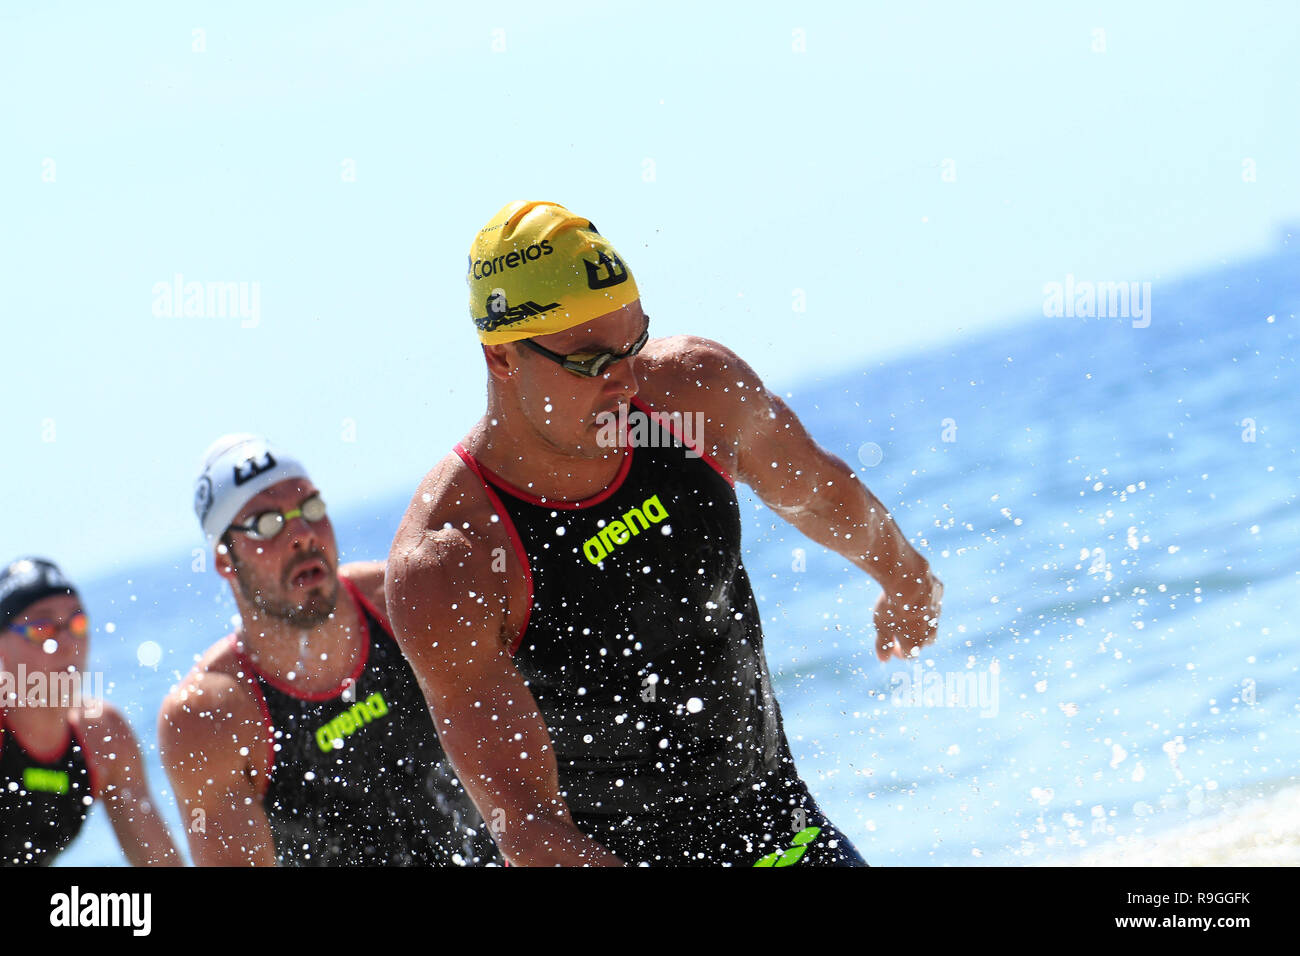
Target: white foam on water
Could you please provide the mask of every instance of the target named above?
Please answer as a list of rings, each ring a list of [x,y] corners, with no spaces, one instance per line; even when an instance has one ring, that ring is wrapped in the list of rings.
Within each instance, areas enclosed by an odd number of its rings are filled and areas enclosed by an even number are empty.
[[[1238,794],[1226,799],[1222,807],[1211,815],[1150,836],[1143,835],[1120,837],[1103,846],[1089,848],[1071,857],[1052,860],[1050,865],[1162,867],[1227,866],[1300,866],[1300,786],[1293,785],[1265,795]]]

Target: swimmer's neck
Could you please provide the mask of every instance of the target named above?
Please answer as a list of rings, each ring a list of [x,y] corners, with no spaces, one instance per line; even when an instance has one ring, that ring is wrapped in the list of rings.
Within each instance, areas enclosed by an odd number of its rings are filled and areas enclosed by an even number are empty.
[[[14,705],[5,707],[0,722],[4,733],[11,734],[23,750],[36,757],[51,757],[61,755],[71,736],[71,708],[39,705],[21,707]]]
[[[306,693],[316,693],[335,688],[353,674],[363,649],[365,633],[356,603],[340,583],[337,604],[331,618],[305,630],[280,618],[258,614],[255,607],[241,607],[241,623],[237,636],[240,646],[263,676]]]
[[[464,448],[483,466],[507,483],[532,496],[563,501],[580,501],[600,493],[614,481],[623,465],[626,452],[620,448],[604,448],[597,444],[597,426],[590,428],[590,443],[582,449],[568,449],[556,445],[530,422],[514,397],[490,386],[488,409],[462,441]]]

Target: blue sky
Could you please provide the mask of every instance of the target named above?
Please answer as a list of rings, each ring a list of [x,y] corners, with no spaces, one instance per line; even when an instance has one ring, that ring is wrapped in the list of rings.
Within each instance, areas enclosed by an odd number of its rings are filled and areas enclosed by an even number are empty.
[[[1300,220],[1300,70],[1293,57],[1300,7],[1292,3],[1020,5],[774,4],[719,9],[703,4],[432,5],[428,4],[133,4],[126,13],[89,4],[6,5],[0,19],[0,308],[6,356],[0,561],[33,550],[59,560],[78,577],[200,544],[189,500],[198,457],[213,436],[229,430],[263,431],[299,452],[333,502],[350,505],[412,487],[482,411],[483,373],[466,309],[465,253],[476,229],[509,199],[557,200],[595,221],[633,268],[656,333],[693,332],[728,343],[784,392],[824,374],[959,342],[971,331],[1041,313],[1043,285],[1065,277],[1152,282],[1274,248],[1281,223]],[[258,319],[156,315],[156,285],[187,281],[257,284]]]

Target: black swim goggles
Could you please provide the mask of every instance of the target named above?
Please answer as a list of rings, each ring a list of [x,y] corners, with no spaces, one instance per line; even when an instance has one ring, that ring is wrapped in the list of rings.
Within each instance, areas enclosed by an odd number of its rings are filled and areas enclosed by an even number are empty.
[[[242,532],[256,540],[274,539],[293,518],[301,517],[308,522],[313,523],[320,521],[326,517],[326,505],[317,492],[302,501],[298,508],[285,512],[277,510],[269,510],[256,514],[247,525],[231,525],[229,530]]]
[[[592,378],[600,376],[610,365],[627,358],[634,356],[642,350],[649,338],[649,317],[647,316],[646,328],[630,348],[624,352],[576,353],[564,355],[549,350],[530,339],[518,340],[526,347],[560,365],[574,374]]]

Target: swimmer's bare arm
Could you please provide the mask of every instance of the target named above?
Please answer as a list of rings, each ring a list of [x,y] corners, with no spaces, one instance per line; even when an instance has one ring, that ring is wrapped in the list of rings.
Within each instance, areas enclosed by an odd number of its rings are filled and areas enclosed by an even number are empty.
[[[699,337],[664,339],[664,345],[652,352],[646,379],[655,398],[651,405],[664,410],[701,411],[705,414],[704,441],[705,448],[770,507],[809,538],[848,559],[881,584],[883,591],[875,610],[878,658],[905,657],[936,638],[942,586],[924,557],[910,544],[884,505],[855,475],[843,460],[820,447],[781,398],[767,389],[753,369],[723,345]]]
[[[94,718],[83,712],[79,717],[89,760],[95,770],[97,787],[122,850],[132,866],[179,866],[182,861],[168,829],[150,792],[146,778],[144,760],[131,727],[119,710],[111,703],[103,702],[103,710]]]
[[[192,860],[197,866],[274,866],[276,862],[272,832],[264,810],[258,783],[266,774],[267,735],[262,713],[250,690],[230,674],[210,671],[192,674],[165,699],[159,718],[158,734],[163,764],[176,794],[186,828]]]
[[[487,528],[428,530],[430,508],[421,505],[419,491],[397,535],[388,562],[387,605],[397,639],[418,678],[434,718],[443,747],[506,859],[515,866],[622,865],[607,849],[577,829],[560,794],[557,768],[548,732],[531,692],[511,659],[506,633],[507,611],[505,575],[492,568],[494,542]],[[522,574],[511,552],[510,574]],[[503,529],[495,525],[502,546],[509,547]]]

